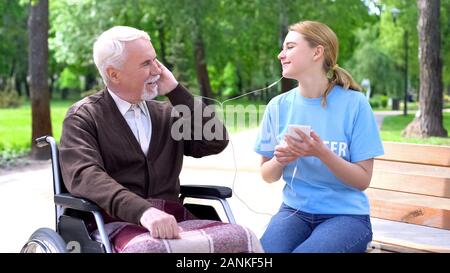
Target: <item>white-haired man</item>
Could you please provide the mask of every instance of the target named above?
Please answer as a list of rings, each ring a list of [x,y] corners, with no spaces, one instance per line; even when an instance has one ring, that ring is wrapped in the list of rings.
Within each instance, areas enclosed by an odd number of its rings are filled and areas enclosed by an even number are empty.
[[[199,157],[220,153],[228,144],[226,128],[220,128],[223,136],[209,140],[203,138],[199,140],[191,139],[175,140],[171,134],[172,125],[179,119],[170,115],[174,106],[185,105],[193,112],[196,107],[204,108],[206,106],[197,100],[181,85],[177,81],[171,72],[158,60],[148,34],[132,27],[118,26],[106,31],[99,36],[94,45],[93,52],[94,61],[106,85],[106,89],[83,99],[70,108],[64,121],[60,147],[60,157],[63,180],[70,193],[89,199],[97,204],[112,218],[131,223],[149,230],[153,238],[171,239],[178,238],[180,231],[174,216],[156,208],[150,199],[178,201],[179,189],[179,176],[184,155]],[[203,125],[210,120],[222,127],[224,125],[212,115],[201,120]],[[159,102],[150,100],[159,95],[166,95],[170,102]]]

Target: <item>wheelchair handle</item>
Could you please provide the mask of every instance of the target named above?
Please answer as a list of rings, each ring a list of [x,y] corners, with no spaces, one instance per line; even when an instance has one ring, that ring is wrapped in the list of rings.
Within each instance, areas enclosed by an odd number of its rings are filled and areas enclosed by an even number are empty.
[[[35,140],[37,147],[41,148],[46,146],[50,143],[47,141],[47,137],[49,136],[42,136],[35,139]]]

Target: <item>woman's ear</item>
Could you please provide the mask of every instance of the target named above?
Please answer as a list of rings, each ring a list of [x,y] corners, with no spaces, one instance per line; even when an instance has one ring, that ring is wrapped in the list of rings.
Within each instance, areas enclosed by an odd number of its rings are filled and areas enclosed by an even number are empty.
[[[324,54],[324,47],[321,45],[318,46],[317,45],[314,51],[313,60],[315,61],[321,58]]]

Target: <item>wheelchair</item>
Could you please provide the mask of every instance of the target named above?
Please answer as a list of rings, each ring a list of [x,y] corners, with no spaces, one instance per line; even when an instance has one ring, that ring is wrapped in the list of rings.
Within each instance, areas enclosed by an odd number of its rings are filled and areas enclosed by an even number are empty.
[[[86,199],[73,196],[67,190],[63,182],[60,170],[58,148],[55,139],[50,136],[42,136],[35,140],[38,147],[44,147],[50,144],[55,210],[55,230],[48,228],[40,228],[33,233],[20,251],[22,253],[66,253],[70,252],[85,253],[112,253],[112,247],[105,230],[104,218],[102,216],[102,210],[94,203]],[[181,185],[179,198],[184,207],[199,219],[205,219],[221,221],[220,217],[213,206],[185,202],[185,198],[206,199],[219,201],[223,209],[229,223],[236,223],[232,212],[226,199],[232,197],[232,191],[229,187],[202,185]],[[101,242],[94,240],[90,237],[89,226],[91,222],[99,232],[101,238]]]

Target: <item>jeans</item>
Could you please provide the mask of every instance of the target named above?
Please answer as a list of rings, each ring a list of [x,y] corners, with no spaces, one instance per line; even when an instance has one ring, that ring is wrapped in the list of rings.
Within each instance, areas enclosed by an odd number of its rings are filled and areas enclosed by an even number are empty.
[[[361,253],[365,252],[368,244],[372,239],[372,230],[369,215],[350,215],[328,214],[312,214],[296,210],[288,206],[283,203],[277,213],[271,219],[268,226],[261,239],[261,243],[266,253],[334,253],[338,252],[349,253]]]

